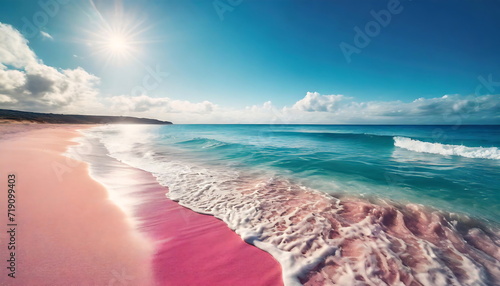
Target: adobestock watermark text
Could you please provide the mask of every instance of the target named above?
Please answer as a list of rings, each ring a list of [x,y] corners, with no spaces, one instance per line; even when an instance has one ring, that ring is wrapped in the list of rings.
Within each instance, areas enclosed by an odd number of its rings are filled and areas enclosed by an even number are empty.
[[[60,11],[62,5],[66,5],[73,0],[40,0],[37,5],[41,8],[30,17],[22,17],[23,27],[22,25],[21,31],[26,38],[31,38],[39,35],[43,28],[49,23],[50,19],[55,17]]]
[[[355,33],[351,43],[346,42],[342,42],[338,45],[348,64],[352,61],[353,54],[360,54],[364,48],[365,48],[371,43],[372,39],[376,37],[381,33],[382,29],[388,27],[393,19],[394,16],[400,14],[404,9],[404,8],[400,0],[389,0],[385,9],[377,11],[373,10],[370,11],[370,14],[374,20],[368,21],[363,27],[355,26],[353,29]]]

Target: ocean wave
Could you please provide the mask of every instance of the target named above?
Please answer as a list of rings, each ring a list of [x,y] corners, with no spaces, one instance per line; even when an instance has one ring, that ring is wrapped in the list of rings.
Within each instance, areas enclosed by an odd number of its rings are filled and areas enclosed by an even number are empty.
[[[365,133],[356,133],[334,132],[330,132],[310,131],[271,131],[271,133],[276,133],[282,135],[287,135],[292,136],[290,135],[305,136],[323,137],[338,138],[344,138],[359,139],[378,138],[384,140],[391,139],[393,136]]]
[[[195,138],[175,143],[179,145],[195,146],[199,147],[203,149],[208,149],[222,147],[228,146],[232,144],[232,143],[223,142],[218,140],[208,138],[204,138],[198,137],[199,138]]]
[[[427,153],[443,155],[448,155],[460,156],[470,158],[474,158],[493,159],[500,160],[500,150],[496,147],[469,147],[461,145],[453,145],[437,143],[424,142],[417,140],[405,137],[394,137],[394,145],[397,147],[403,148],[411,151],[423,153]]]
[[[270,134],[276,134],[282,136],[290,136],[302,138],[308,138],[316,140],[324,141],[328,141],[332,140],[337,141],[353,141],[357,143],[365,144],[369,145],[388,146],[392,146],[393,137],[388,135],[383,135],[364,133],[348,133],[326,132],[314,132],[292,131],[274,131]]]

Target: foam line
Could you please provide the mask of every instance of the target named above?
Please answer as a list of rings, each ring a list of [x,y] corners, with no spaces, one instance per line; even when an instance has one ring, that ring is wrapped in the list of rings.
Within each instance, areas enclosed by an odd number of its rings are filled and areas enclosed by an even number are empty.
[[[500,150],[496,147],[469,147],[461,145],[453,145],[437,143],[424,142],[417,140],[409,138],[403,137],[394,137],[394,146],[402,148],[415,152],[436,154],[450,156],[448,155],[460,156],[470,158],[474,158],[493,159],[500,160]]]

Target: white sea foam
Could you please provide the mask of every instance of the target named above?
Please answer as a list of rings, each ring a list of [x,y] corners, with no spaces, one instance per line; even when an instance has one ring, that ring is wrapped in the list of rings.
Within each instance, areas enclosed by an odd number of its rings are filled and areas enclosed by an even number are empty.
[[[425,153],[460,156],[470,158],[474,158],[493,159],[500,160],[500,150],[496,147],[469,147],[461,145],[453,145],[437,143],[424,142],[417,140],[409,138],[403,137],[394,137],[394,146],[402,148],[416,152]]]
[[[109,155],[125,163],[152,173],[161,184],[169,188],[168,197],[197,212],[213,215],[223,221],[246,241],[268,252],[277,259],[282,266],[285,285],[388,285],[487,285],[500,282],[500,262],[494,258],[499,236],[471,230],[469,240],[459,233],[454,225],[437,212],[429,212],[420,206],[412,205],[404,206],[378,205],[359,199],[338,199],[278,177],[260,176],[222,167],[206,166],[173,158],[158,157],[142,139],[146,138],[136,131],[130,137],[125,130],[118,131],[126,134],[110,133],[109,127],[94,130],[109,151]],[[467,241],[475,241],[478,246],[470,245]]]

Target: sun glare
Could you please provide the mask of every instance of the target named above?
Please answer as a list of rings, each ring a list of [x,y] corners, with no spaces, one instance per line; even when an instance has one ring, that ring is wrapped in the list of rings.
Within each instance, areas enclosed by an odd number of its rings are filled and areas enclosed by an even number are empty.
[[[126,38],[120,35],[115,35],[111,37],[110,36],[108,43],[107,42],[107,47],[111,53],[123,53],[127,51],[130,48],[129,43]]]
[[[122,7],[117,6],[114,14],[105,13],[103,14],[98,10],[93,1],[90,1],[93,8],[93,29],[88,31],[89,37],[86,41],[92,50],[91,54],[96,55],[103,59],[104,66],[110,63],[124,63],[132,61],[137,61],[142,45],[147,43],[142,35],[146,31],[151,27],[144,26],[146,19],[140,19],[133,16],[132,14],[128,15],[124,13]]]
[[[129,35],[130,33],[119,31],[114,31],[111,29],[100,32],[103,33],[99,35],[99,40],[94,42],[94,52],[106,58],[106,61],[120,61],[129,60],[134,57],[137,52],[137,43],[133,37],[133,35]]]
[[[132,60],[137,56],[141,42],[136,39],[136,35],[132,32],[122,29],[114,29],[110,27],[106,27],[92,34],[94,39],[87,41],[92,48],[92,53],[104,59],[105,64],[113,62],[123,62]]]

